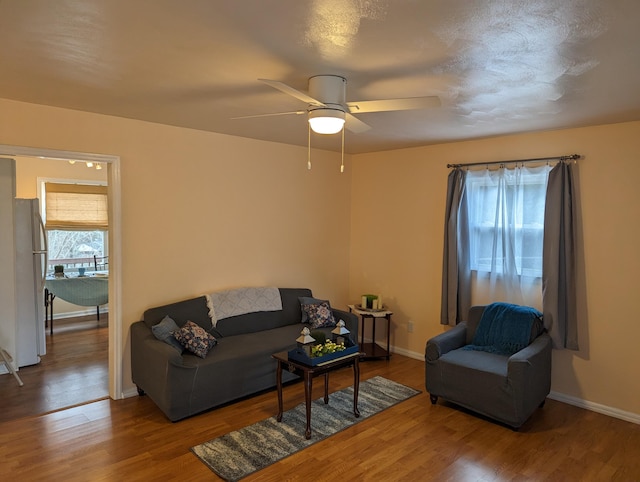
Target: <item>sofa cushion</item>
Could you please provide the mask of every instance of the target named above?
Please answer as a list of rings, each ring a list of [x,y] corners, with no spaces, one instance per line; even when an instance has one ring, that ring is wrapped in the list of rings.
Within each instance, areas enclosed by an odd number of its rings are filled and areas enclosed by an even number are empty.
[[[336,322],[333,316],[330,304],[328,301],[323,301],[319,303],[305,304],[301,306],[302,311],[306,313],[308,321],[312,328],[317,328],[335,326]]]
[[[508,356],[479,351],[468,351],[461,349],[455,349],[439,358],[437,372],[432,375],[437,377],[438,395],[446,399],[486,415],[501,414],[501,419],[509,420],[514,412],[513,387],[508,377]]]
[[[508,356],[486,352],[475,352],[462,349],[455,349],[441,356],[439,360],[443,362],[443,370],[450,370],[448,379],[459,381],[465,375],[474,376],[483,376],[477,374],[485,374],[492,377],[506,378],[508,369]]]
[[[175,338],[174,333],[180,329],[173,319],[166,315],[161,322],[151,327],[152,332],[156,338],[172,346],[182,354],[184,348],[180,342]]]
[[[174,333],[175,338],[188,350],[201,358],[205,358],[210,349],[216,345],[217,341],[215,337],[209,333],[202,327],[191,321],[187,321],[183,327],[182,327]]]
[[[272,353],[287,351],[295,346],[295,340],[299,333],[300,325],[296,324],[265,331],[224,337],[218,340],[217,346],[203,359],[186,352],[183,356],[185,365],[193,367],[193,377],[190,383],[189,408],[190,413],[183,415],[179,418],[267,389],[275,387],[277,362],[271,357]],[[297,378],[297,376],[285,369],[282,374],[284,382]]]

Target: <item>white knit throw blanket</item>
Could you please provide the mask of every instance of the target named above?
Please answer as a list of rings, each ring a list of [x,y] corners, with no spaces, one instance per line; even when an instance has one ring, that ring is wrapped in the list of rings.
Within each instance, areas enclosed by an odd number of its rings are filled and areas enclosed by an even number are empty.
[[[209,316],[214,327],[217,325],[217,321],[226,318],[249,313],[263,311],[275,311],[282,310],[282,302],[278,288],[274,287],[262,287],[256,288],[249,287],[215,292],[206,295],[207,304],[209,311]]]

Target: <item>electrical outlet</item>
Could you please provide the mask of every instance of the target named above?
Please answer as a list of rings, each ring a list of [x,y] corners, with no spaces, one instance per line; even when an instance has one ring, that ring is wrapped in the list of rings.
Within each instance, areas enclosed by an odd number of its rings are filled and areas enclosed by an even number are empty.
[[[412,320],[409,320],[408,323],[407,329],[408,333],[413,333],[414,329],[414,324]]]

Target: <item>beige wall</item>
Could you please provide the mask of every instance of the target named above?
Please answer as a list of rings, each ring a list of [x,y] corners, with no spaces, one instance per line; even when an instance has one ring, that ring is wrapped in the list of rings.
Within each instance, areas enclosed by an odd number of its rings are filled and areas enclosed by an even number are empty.
[[[640,189],[636,186],[640,173],[640,122],[512,136],[353,156],[350,280],[350,298],[355,301],[364,292],[381,292],[394,313],[392,343],[401,352],[422,357],[426,339],[443,331],[439,324],[445,192],[448,170],[445,164],[554,156],[577,152],[585,157],[578,162],[578,182],[581,198],[582,250],[578,253],[580,273],[580,352],[554,350],[553,359],[552,392],[640,416],[640,384],[638,380],[640,326],[635,304],[638,290],[637,277],[640,270],[640,254],[637,247],[640,229],[636,220],[640,206]],[[408,333],[407,326],[409,319],[415,322],[414,334]]]
[[[340,174],[340,154],[313,150],[313,170],[306,170],[307,152],[304,148],[215,134],[75,111],[0,100],[0,144],[67,150],[120,156],[122,188],[122,317],[124,346],[123,372],[124,392],[131,390],[128,326],[140,318],[146,308],[230,287],[270,285],[284,287],[310,287],[315,295],[330,299],[333,305],[345,307],[348,294],[350,190],[350,165]]]

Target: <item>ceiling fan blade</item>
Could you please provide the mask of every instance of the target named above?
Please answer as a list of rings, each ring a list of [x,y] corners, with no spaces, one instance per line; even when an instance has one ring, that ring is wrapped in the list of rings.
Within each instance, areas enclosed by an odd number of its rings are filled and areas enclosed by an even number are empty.
[[[395,99],[388,99],[367,101],[349,102],[347,104],[351,113],[362,113],[375,112],[394,111],[407,110],[426,109],[441,106],[440,99],[436,96],[428,96],[424,97],[419,97]]]
[[[306,114],[307,112],[306,110],[302,110],[300,111],[294,111],[286,112],[272,113],[258,114],[243,116],[232,117],[231,119],[239,119],[256,118],[273,116],[277,116],[290,115],[294,114],[298,115],[302,114]]]
[[[345,114],[346,119],[345,126],[348,130],[354,133],[362,133],[372,128],[367,124],[358,119],[354,116],[348,113]]]
[[[273,80],[265,79],[257,79],[260,81],[272,87],[298,99],[308,104],[320,106],[324,106],[324,104],[308,95],[293,88],[282,82]]]

